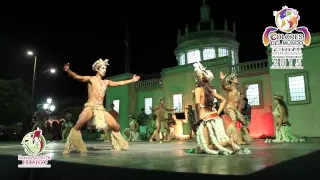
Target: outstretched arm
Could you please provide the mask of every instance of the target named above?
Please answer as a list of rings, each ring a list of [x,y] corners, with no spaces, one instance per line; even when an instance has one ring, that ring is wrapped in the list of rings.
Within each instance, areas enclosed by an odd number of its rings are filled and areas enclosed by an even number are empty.
[[[111,86],[120,86],[135,82],[137,82],[140,78],[140,76],[138,76],[134,75],[132,79],[128,80],[119,81],[115,82],[114,81],[108,80],[109,83],[107,83]]]
[[[90,76],[83,76],[79,75],[74,72],[70,70],[68,72],[69,76],[70,76],[74,79],[80,82],[88,83],[90,79]]]
[[[221,73],[220,71],[220,75],[221,85],[223,89],[228,91],[232,90],[231,86],[227,84],[225,76],[222,71]]]
[[[220,95],[217,93],[213,91],[213,96],[219,100],[220,102],[219,109],[217,110],[217,114],[220,114],[224,108],[224,107],[226,103],[225,97],[224,99],[221,95]]]
[[[165,110],[169,112],[174,111],[177,109],[170,109],[166,107],[165,106]]]
[[[70,70],[70,64],[68,63],[66,64],[65,64],[63,69],[65,69],[63,70],[69,74],[69,76],[70,76],[74,79],[80,82],[84,82],[86,83],[90,81],[90,76],[81,76]]]

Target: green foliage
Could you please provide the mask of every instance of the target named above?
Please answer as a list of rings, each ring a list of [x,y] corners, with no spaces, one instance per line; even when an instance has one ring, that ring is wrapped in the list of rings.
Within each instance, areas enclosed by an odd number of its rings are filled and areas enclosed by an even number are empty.
[[[71,120],[74,125],[77,121],[80,114],[83,109],[83,107],[81,106],[77,106],[75,107],[69,107],[65,109],[61,112],[63,112],[63,114],[69,113],[72,114],[72,120]]]
[[[22,80],[23,79],[17,78],[19,79],[9,80],[0,79],[0,125],[10,125],[17,122],[21,122],[24,121],[27,115],[28,111],[29,100],[28,93]]]

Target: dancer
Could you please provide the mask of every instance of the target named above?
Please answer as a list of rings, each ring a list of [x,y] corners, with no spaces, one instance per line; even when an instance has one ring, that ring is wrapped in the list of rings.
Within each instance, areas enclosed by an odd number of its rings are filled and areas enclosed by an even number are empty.
[[[303,142],[306,140],[305,139],[294,136],[292,132],[291,125],[288,119],[288,109],[285,102],[283,100],[283,96],[275,94],[274,95],[274,99],[276,106],[273,112],[273,114],[276,119],[277,124],[276,131],[276,139],[272,140],[270,139],[266,139],[265,141],[266,143],[287,142]]]
[[[151,107],[149,108],[153,111],[156,111],[156,117],[157,115],[156,124],[157,128],[153,133],[149,141],[152,142],[154,142],[154,139],[159,140],[160,140],[160,135],[159,133],[165,134],[166,132],[166,127],[163,121],[165,120],[164,117],[164,112],[166,111],[171,112],[176,110],[178,108],[174,109],[170,109],[166,108],[165,104],[164,103],[164,98],[160,97],[160,101],[159,105],[153,108]]]
[[[156,122],[157,117],[156,115],[152,115],[151,119],[149,119],[147,126],[148,129],[147,136],[149,139],[153,134],[156,129],[157,129]]]
[[[105,75],[108,64],[108,59],[104,60],[100,59],[93,64],[92,69],[97,72],[95,76],[81,76],[70,70],[70,66],[69,63],[64,66],[64,71],[68,73],[72,78],[81,82],[88,84],[88,100],[84,107],[83,111],[81,113],[77,122],[70,132],[65,146],[64,154],[69,153],[72,147],[77,151],[83,153],[87,152],[86,144],[85,146],[80,130],[88,121],[88,125],[96,128],[97,129],[107,129],[108,125],[113,131],[111,136],[113,148],[116,150],[126,150],[128,147],[128,142],[124,140],[120,132],[120,127],[117,121],[107,112],[103,106],[103,102],[108,85],[109,86],[119,86],[124,85],[138,81],[141,77],[134,75],[132,79],[128,80],[120,81],[116,82],[109,80],[104,80],[102,79]]]
[[[237,87],[239,83],[238,80],[236,73],[232,73],[226,77],[223,73],[224,72],[220,72],[221,85],[223,89],[227,91],[227,102],[225,112],[231,119],[233,121],[228,125],[227,129],[227,133],[230,137],[231,135],[235,141],[239,144],[247,144],[252,141],[252,138],[251,138],[247,128],[246,123],[247,122],[241,113],[238,109],[239,104],[240,100],[240,95],[241,95],[245,96],[247,87],[246,87],[244,91],[240,93]],[[236,125],[237,120],[238,121],[242,124],[241,130],[241,133],[237,130]]]
[[[214,91],[210,85],[210,84],[213,79],[213,75],[211,71],[204,68],[200,62],[194,63],[194,69],[196,77],[196,87],[194,91],[196,112],[197,121],[202,120],[202,122],[199,127],[197,131],[196,136],[198,147],[194,150],[188,152],[205,153],[214,155],[221,154],[226,155],[236,153],[243,154],[247,154],[252,153],[247,149],[243,149],[238,146],[233,140],[233,139],[228,137],[225,131],[222,118],[221,119],[219,115],[222,111],[225,105],[226,101],[225,99]],[[219,108],[217,111],[214,107],[214,98],[217,98],[221,103]]]
[[[140,133],[138,131],[139,125],[132,115],[129,115],[129,128],[126,128],[123,133],[126,140],[132,142],[139,142],[141,141],[140,137]]]

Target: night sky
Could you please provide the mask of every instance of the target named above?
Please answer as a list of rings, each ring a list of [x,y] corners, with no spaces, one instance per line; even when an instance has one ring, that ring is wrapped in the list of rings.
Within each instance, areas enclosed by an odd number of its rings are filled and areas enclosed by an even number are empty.
[[[31,88],[33,68],[33,58],[26,55],[27,50],[33,50],[39,58],[37,70],[36,98],[38,102],[50,96],[56,99],[64,99],[73,98],[78,99],[81,104],[87,99],[86,86],[71,79],[62,71],[63,64],[69,62],[72,70],[81,75],[94,75],[91,66],[98,58],[110,58],[110,65],[106,76],[111,76],[124,73],[125,69],[125,37],[126,27],[128,27],[130,36],[130,46],[131,72],[139,74],[158,73],[164,68],[176,66],[177,62],[174,53],[176,43],[178,28],[184,30],[187,23],[191,26],[196,26],[200,18],[200,12],[201,0],[184,1],[180,0],[170,1],[136,1],[126,2],[122,0],[111,0],[97,3],[86,1],[70,4],[66,3],[58,4],[51,2],[33,2],[27,1],[15,2],[10,5],[2,5],[1,16],[0,41],[0,57],[1,61],[0,78],[10,79],[21,77],[30,88]],[[281,2],[256,1],[241,3],[242,2],[233,3],[229,1],[222,2],[207,0],[207,5],[211,7],[211,15],[217,29],[223,29],[224,19],[228,19],[229,27],[232,27],[232,21],[236,21],[237,39],[240,43],[240,62],[257,60],[266,58],[265,48],[262,43],[262,34],[266,26],[275,26],[273,11],[279,10],[285,5],[297,9],[301,18],[298,25],[308,27],[311,33],[320,32],[316,17],[317,9],[299,1],[295,3]],[[40,73],[51,67],[56,67],[59,71],[55,76]]]

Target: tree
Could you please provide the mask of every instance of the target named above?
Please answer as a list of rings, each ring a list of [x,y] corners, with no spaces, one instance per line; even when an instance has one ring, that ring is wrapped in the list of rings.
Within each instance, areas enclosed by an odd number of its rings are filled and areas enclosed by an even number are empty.
[[[28,93],[22,80],[23,79],[17,78],[19,79],[9,80],[0,79],[0,125],[10,125],[15,123],[24,121],[27,115],[29,102]]]

